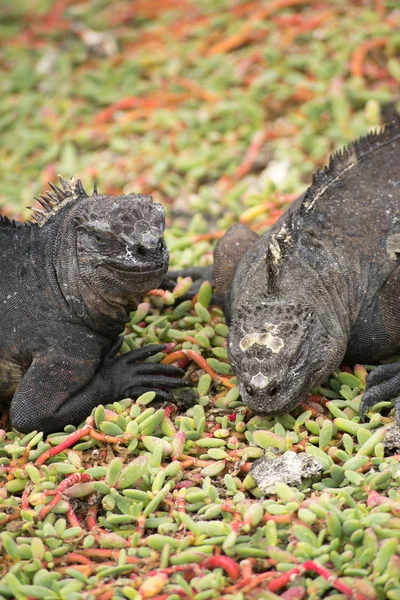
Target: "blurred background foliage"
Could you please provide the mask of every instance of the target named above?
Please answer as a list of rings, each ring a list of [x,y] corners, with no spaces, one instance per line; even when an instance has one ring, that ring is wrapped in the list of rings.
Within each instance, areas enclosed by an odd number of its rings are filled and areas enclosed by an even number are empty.
[[[0,3],[0,89],[0,204],[4,214],[26,218],[29,214],[25,207],[59,174],[80,176],[89,190],[96,178],[100,191],[115,194],[123,192],[150,193],[165,205],[179,239],[179,228],[197,235],[225,228],[245,212],[245,220],[260,228],[273,222],[283,206],[305,187],[313,170],[326,162],[328,153],[382,123],[379,106],[398,97],[400,77],[400,8],[397,0],[157,0],[113,0],[15,0]]]

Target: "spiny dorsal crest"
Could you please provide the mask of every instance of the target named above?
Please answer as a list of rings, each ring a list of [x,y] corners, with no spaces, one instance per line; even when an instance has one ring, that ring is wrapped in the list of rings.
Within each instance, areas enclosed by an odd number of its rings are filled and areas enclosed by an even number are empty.
[[[306,216],[314,207],[318,200],[330,186],[343,176],[345,172],[351,169],[371,154],[400,137],[400,117],[397,117],[381,129],[372,132],[351,143],[343,149],[336,152],[330,156],[328,165],[314,173],[311,186],[306,191],[300,210],[301,216]]]
[[[0,214],[0,228],[13,228],[15,229],[25,225],[25,223],[16,220]]]
[[[42,205],[43,210],[30,207],[33,212],[33,217],[30,223],[35,223],[41,227],[55,214],[64,206],[69,203],[80,199],[89,197],[84,189],[80,178],[71,177],[70,182],[60,175],[58,176],[61,184],[61,188],[49,182],[52,192],[48,191],[45,195],[41,195],[34,198]],[[95,183],[93,193],[97,196],[97,187]]]
[[[287,218],[277,233],[272,235],[271,240],[267,247],[266,254],[266,261],[269,278],[268,279],[268,290],[272,292],[275,288],[276,278],[279,272],[281,262],[289,246],[293,239],[293,232],[292,217],[289,211]]]

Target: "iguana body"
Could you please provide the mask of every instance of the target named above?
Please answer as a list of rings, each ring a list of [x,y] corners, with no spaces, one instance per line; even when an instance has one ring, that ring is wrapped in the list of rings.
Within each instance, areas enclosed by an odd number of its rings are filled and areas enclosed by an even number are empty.
[[[148,197],[130,195],[117,197],[101,196],[96,191],[89,198],[78,180],[67,181],[61,178],[63,189],[53,186],[53,192],[41,200],[45,210],[34,223],[14,223],[3,217],[0,222],[0,399],[12,400],[10,413],[12,426],[21,431],[42,430],[46,432],[61,430],[69,423],[76,424],[86,417],[96,405],[138,395],[149,389],[154,389],[163,395],[159,388],[182,387],[181,370],[162,365],[139,362],[163,347],[152,345],[115,357],[122,340],[120,336],[129,315],[143,293],[159,284],[168,267],[169,255],[163,240],[165,218],[163,208]]]
[[[233,226],[218,243],[215,253],[214,277],[217,291],[230,324],[229,355],[237,377],[242,398],[255,413],[268,414],[287,412],[297,405],[312,387],[322,382],[342,361],[370,363],[394,354],[400,349],[400,120],[396,120],[379,133],[367,135],[332,157],[329,166],[314,175],[313,183],[268,232],[259,237],[243,225]],[[375,402],[392,398],[400,393],[400,363],[378,367],[369,377],[361,408],[362,413]]]

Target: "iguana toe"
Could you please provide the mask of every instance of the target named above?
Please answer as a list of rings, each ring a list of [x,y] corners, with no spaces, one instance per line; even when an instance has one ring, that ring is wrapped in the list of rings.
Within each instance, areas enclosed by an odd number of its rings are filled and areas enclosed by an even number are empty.
[[[147,358],[159,352],[161,352],[166,348],[165,344],[149,344],[136,349],[132,350],[124,355],[125,359],[129,362],[133,362],[145,360]]]
[[[394,363],[386,364],[378,366],[369,374],[366,383],[366,391],[376,386],[385,381],[387,381],[396,375],[400,373],[400,365],[399,361]]]
[[[371,407],[379,402],[389,400],[397,396],[400,392],[400,362],[378,366],[369,376],[367,380],[366,392],[363,396],[360,407],[360,415],[362,419],[365,414]],[[397,417],[397,406],[396,408],[396,419]],[[400,412],[400,405],[399,407],[399,414]]]

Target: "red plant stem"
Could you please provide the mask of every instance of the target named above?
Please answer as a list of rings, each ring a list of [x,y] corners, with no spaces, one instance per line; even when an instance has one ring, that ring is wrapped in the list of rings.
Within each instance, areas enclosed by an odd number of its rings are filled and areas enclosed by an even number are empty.
[[[20,516],[21,510],[19,509],[18,508],[15,512],[9,515],[8,515],[1,520],[0,521],[0,527],[1,527],[14,520],[18,519]]]
[[[354,50],[350,60],[351,73],[353,77],[363,77],[364,73],[364,63],[366,56],[370,50],[377,48],[386,46],[387,42],[387,38],[383,37],[377,37],[377,38],[364,41]]]
[[[224,236],[225,232],[226,231],[214,231],[216,232],[211,232],[203,234],[199,234],[195,235],[192,239],[193,243],[197,243],[201,241],[209,241],[222,238]]]
[[[168,405],[167,405],[164,410],[164,416],[169,418],[174,411],[176,410],[176,406],[172,404]]]
[[[74,565],[63,566],[59,567],[55,567],[54,570],[62,575],[68,575],[68,573],[69,569],[73,568],[81,573],[86,577],[90,577],[95,567],[93,567],[95,566],[74,564]],[[54,562],[56,564],[59,559],[55,559],[51,562]]]
[[[232,382],[230,378],[224,377],[219,376],[218,379],[220,383],[226,387],[231,388],[236,387],[237,384]]]
[[[274,12],[283,8],[294,6],[308,3],[304,0],[277,0],[269,2],[264,6],[253,12],[250,18],[246,19],[237,33],[227,37],[213,45],[208,51],[208,56],[213,56],[230,52],[248,42],[252,35],[255,27],[260,21],[270,15]]]
[[[104,123],[110,120],[114,113],[119,110],[130,109],[138,107],[143,99],[131,97],[121,99],[100,112],[95,119],[95,124],[99,124]],[[158,102],[154,100],[153,101],[154,106],[157,106]],[[147,99],[147,102],[151,102],[151,100]]]
[[[119,444],[130,440],[132,436],[129,434],[124,434],[118,437],[109,435],[103,434],[93,429],[90,431],[90,435],[94,440],[100,441],[104,443],[115,444]]]
[[[257,223],[253,224],[251,228],[255,231],[260,230],[258,229],[268,228],[275,224],[275,221],[276,223],[278,217],[272,216],[274,217],[269,216],[271,217],[268,217],[264,220]]]
[[[375,0],[374,2],[375,6],[375,10],[376,10],[380,18],[383,19],[386,17],[386,5],[385,0]]]
[[[87,527],[88,531],[90,531],[95,527],[97,526],[97,514],[98,506],[99,505],[95,504],[88,508],[87,515]]]
[[[159,289],[152,289],[147,292],[147,295],[150,295],[164,297],[165,293],[165,290]]]
[[[45,506],[39,513],[39,518],[44,519],[51,510],[59,503],[62,498],[63,493],[67,487],[80,483],[91,481],[93,479],[90,475],[83,473],[74,473],[62,481],[59,485],[54,492],[54,496],[50,503]]]
[[[27,488],[25,488],[22,495],[21,500],[21,509],[24,510],[28,510],[29,508],[29,492]]]
[[[147,576],[153,576],[160,573],[164,574],[169,575],[179,572],[189,571],[193,571],[196,576],[204,575],[204,572],[200,565],[195,563],[183,565],[176,565],[162,569],[154,569],[148,572]]]
[[[141,538],[144,536],[145,524],[146,517],[143,515],[141,515],[138,519],[136,527],[136,533],[138,533]]]
[[[182,464],[182,469],[185,469],[192,466],[195,467],[199,467],[203,468],[209,466],[214,463],[212,462],[214,461],[208,461],[200,459],[187,455],[181,454],[178,458],[179,461],[183,461]]]
[[[305,597],[306,591],[307,590],[303,587],[292,587],[287,590],[288,591],[283,592],[280,596],[283,600],[301,600]]]
[[[206,569],[212,570],[216,568],[220,568],[224,569],[232,581],[236,581],[240,575],[240,570],[239,566],[236,561],[229,557],[221,555],[222,556],[212,556],[204,560],[202,564]]]
[[[313,560],[309,560],[285,573],[280,574],[274,581],[270,582],[267,587],[269,591],[275,592],[280,590],[284,586],[293,580],[294,576],[304,573],[304,571],[312,571],[322,577],[331,584],[331,586],[343,593],[350,598],[354,598],[356,600],[367,600],[364,595],[358,593],[354,593],[352,589],[346,584],[339,580],[332,572]]]
[[[69,552],[64,558],[63,556],[63,560],[65,560],[69,563],[77,563],[85,565],[94,565],[93,561],[92,561],[88,558],[84,556],[83,556],[81,552]]]
[[[86,425],[69,436],[59,444],[43,453],[36,461],[35,464],[36,466],[40,466],[46,461],[50,458],[58,454],[67,448],[71,447],[78,441],[82,438],[89,434],[93,427],[94,421],[94,417],[89,417],[86,422]]]
[[[44,519],[51,510],[61,501],[62,497],[63,496],[59,493],[55,493],[55,494],[52,500],[40,511],[39,516],[40,519]]]
[[[175,488],[173,489],[178,489],[193,487],[193,481],[189,480],[184,480],[175,484]]]
[[[262,522],[273,521],[276,523],[283,524],[290,524],[292,521],[293,516],[289,514],[279,515],[271,515],[267,514],[269,515],[264,515],[263,519],[262,517]]]
[[[48,30],[54,30],[60,26],[64,10],[65,10],[65,3],[61,0],[57,0],[53,4],[52,8],[48,12],[43,15],[43,23]]]
[[[242,578],[244,579],[251,578],[253,575],[253,570],[252,563],[250,559],[245,559],[240,562],[241,574]]]
[[[210,367],[206,361],[203,356],[202,356],[198,353],[192,350],[186,350],[186,355],[192,360],[207,373],[213,378],[211,379],[216,379],[217,375],[217,373]]]
[[[183,359],[187,357],[193,361],[214,379],[218,377],[216,372],[210,367],[202,355],[192,350],[180,350],[171,353],[162,359],[161,364],[170,364],[178,360]]]
[[[162,364],[170,364],[178,360],[185,359],[186,355],[184,351],[180,350],[171,353],[164,357],[160,362]]]
[[[224,589],[224,593],[233,593],[239,590],[245,588],[247,592],[256,587],[262,582],[275,576],[278,573],[275,571],[268,571],[256,576],[252,575],[252,576],[241,580],[241,581],[234,585],[228,587]]]
[[[232,177],[236,180],[240,179],[246,175],[250,170],[253,164],[259,155],[262,146],[266,138],[266,130],[260,130],[255,133],[250,144],[243,161],[239,166]]]
[[[171,591],[167,593],[154,596],[151,597],[151,600],[167,600],[172,594],[177,595],[183,598],[188,598],[188,597],[185,591],[181,589],[171,589]]]
[[[81,527],[82,529],[82,526],[69,502],[68,503],[68,509],[66,514],[71,527]]]
[[[101,593],[101,594],[96,596],[97,600],[112,600],[114,594],[114,590],[112,589],[110,589],[105,592]]]

